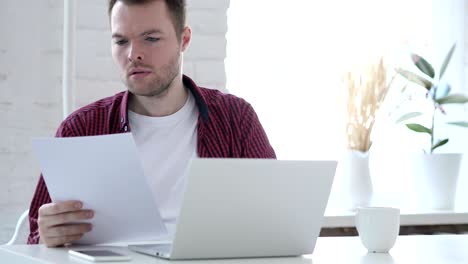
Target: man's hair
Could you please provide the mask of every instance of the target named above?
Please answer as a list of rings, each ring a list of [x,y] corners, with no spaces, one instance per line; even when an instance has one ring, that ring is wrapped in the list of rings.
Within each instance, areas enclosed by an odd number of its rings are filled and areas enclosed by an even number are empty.
[[[165,2],[168,9],[170,13],[175,30],[178,35],[182,33],[184,29],[186,20],[186,0],[160,0]],[[122,2],[127,5],[141,5],[158,0],[109,0],[108,9],[108,14],[110,18],[111,13],[114,6],[118,1]]]

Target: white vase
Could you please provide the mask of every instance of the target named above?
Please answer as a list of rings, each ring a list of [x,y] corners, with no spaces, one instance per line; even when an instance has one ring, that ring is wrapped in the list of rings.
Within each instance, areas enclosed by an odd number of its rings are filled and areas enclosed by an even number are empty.
[[[373,191],[371,178],[369,166],[369,153],[353,150],[348,150],[344,156],[342,162],[342,171],[343,175],[346,180],[348,186],[351,209],[355,209],[359,207],[369,206],[371,201]]]
[[[462,157],[462,154],[457,153],[451,154],[444,154],[421,154],[417,156],[414,163],[415,168],[416,190],[418,206],[424,208],[436,210],[454,210],[457,185]]]

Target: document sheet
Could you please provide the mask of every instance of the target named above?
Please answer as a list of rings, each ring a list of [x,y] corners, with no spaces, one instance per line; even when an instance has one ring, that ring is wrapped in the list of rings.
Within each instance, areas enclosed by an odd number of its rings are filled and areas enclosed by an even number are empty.
[[[41,138],[33,139],[33,149],[37,156],[52,201],[79,200],[83,202],[84,208],[94,210],[95,214],[94,218],[83,222],[90,222],[93,226],[92,231],[86,234],[77,243],[82,244],[92,244],[122,242],[151,241],[167,236],[167,231],[159,212],[157,203],[145,177],[135,144],[131,133],[98,136],[61,138]]]

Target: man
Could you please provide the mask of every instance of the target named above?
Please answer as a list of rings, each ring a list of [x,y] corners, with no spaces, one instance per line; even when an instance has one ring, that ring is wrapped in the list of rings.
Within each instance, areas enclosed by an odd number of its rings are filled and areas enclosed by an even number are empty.
[[[125,84],[128,90],[98,101],[76,111],[64,120],[57,131],[56,137],[88,136],[132,132],[141,157],[144,171],[160,207],[162,217],[166,223],[174,222],[177,217],[185,181],[184,172],[191,157],[275,158],[275,154],[259,121],[252,107],[242,99],[214,90],[198,87],[189,77],[182,75],[181,69],[183,53],[189,45],[191,38],[191,29],[185,25],[185,0],[109,0],[109,12],[112,35],[112,56],[119,67]],[[32,244],[41,242],[50,247],[58,246],[76,241],[92,229],[92,225],[87,223],[75,224],[78,220],[92,219],[94,212],[89,209],[85,209],[80,201],[68,201],[52,203],[44,180],[41,175],[31,204],[29,216],[30,222],[30,232],[28,243]]]

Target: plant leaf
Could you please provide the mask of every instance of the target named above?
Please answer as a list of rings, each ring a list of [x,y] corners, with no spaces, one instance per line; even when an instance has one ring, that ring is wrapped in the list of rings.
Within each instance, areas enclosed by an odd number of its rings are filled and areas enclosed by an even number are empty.
[[[464,127],[468,127],[468,122],[448,122],[447,124],[459,126]]]
[[[431,153],[437,148],[446,144],[447,142],[448,144],[449,139],[445,139],[443,140],[439,140],[431,149]]]
[[[410,112],[412,113],[408,113],[400,117],[396,122],[397,124],[400,123],[401,123],[412,118],[422,115],[424,113],[418,112]]]
[[[432,82],[407,70],[406,70],[399,68],[394,69],[401,75],[410,81],[411,81],[419,85],[424,87],[428,90],[430,90],[433,84],[432,83]]]
[[[406,125],[409,129],[414,131],[417,132],[424,133],[428,133],[430,135],[432,134],[432,130],[426,127],[419,124],[413,123],[409,123],[411,124],[406,124]]]
[[[420,71],[432,78],[434,78],[435,74],[434,69],[431,64],[426,61],[423,57],[416,54],[412,54],[411,57],[414,63]]]
[[[440,104],[463,104],[468,102],[468,98],[466,95],[462,94],[451,94],[453,95],[449,95],[436,100],[437,103]]]
[[[446,56],[442,65],[439,76],[439,80],[441,79],[444,74],[449,63],[456,47],[456,43],[454,43],[449,51]]]

